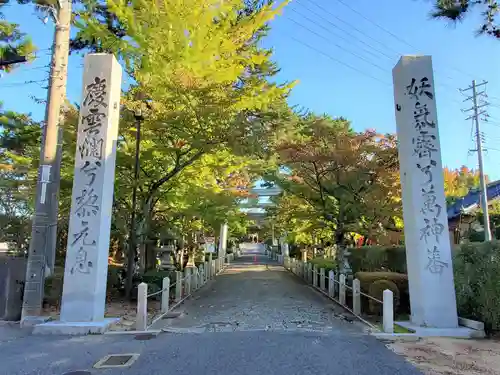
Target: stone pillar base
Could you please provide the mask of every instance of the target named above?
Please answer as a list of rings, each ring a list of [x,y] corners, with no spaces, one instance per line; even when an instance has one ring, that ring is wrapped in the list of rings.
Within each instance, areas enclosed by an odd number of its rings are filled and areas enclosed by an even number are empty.
[[[106,332],[112,324],[118,322],[121,318],[106,318],[101,321],[85,322],[75,322],[53,321],[35,325],[33,329],[33,334],[46,335],[77,335],[98,334],[102,334]]]

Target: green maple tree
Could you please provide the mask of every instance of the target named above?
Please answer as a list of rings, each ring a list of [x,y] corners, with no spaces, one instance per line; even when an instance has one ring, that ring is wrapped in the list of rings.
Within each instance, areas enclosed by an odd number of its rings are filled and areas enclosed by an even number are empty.
[[[373,131],[357,133],[352,130],[348,121],[342,118],[336,119],[309,115],[298,119],[293,131],[276,149],[279,156],[279,161],[285,172],[266,176],[270,180],[282,187],[284,191],[299,198],[310,207],[309,212],[313,215],[306,225],[311,236],[315,231],[322,230],[341,250],[357,233],[370,238],[384,230],[400,230],[401,206],[399,180],[399,167],[395,137],[391,135],[382,136]]]

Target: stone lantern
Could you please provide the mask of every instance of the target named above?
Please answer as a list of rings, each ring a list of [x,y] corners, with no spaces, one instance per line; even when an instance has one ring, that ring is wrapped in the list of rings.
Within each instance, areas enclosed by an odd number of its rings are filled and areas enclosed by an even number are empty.
[[[170,238],[162,241],[164,244],[158,248],[154,248],[160,261],[160,269],[164,271],[168,271],[175,270],[175,266],[172,262],[172,257],[175,253],[175,241]]]

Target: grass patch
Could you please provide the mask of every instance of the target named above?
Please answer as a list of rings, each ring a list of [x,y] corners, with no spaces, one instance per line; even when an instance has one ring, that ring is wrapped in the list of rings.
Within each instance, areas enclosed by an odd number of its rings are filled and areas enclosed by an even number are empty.
[[[415,333],[415,331],[413,330],[411,330],[397,324],[394,324],[394,326],[393,330],[395,334],[408,334]],[[385,332],[383,330],[383,324],[381,323],[377,323],[376,326],[381,332]]]

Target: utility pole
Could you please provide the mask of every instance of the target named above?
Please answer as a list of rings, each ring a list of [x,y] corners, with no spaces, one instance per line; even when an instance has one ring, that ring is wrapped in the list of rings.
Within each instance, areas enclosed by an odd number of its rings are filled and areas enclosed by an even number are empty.
[[[22,326],[27,318],[35,318],[40,316],[44,294],[44,279],[54,271],[56,245],[57,239],[58,202],[61,159],[60,145],[58,153],[58,144],[63,141],[60,136],[59,125],[61,108],[66,96],[67,69],[68,63],[71,13],[72,5],[71,0],[58,0],[54,8],[50,8],[55,24],[55,29],[45,118],[44,135],[42,139],[41,154],[36,193],[35,210],[32,220],[32,228],[27,266],[23,301],[21,322]]]
[[[487,81],[477,84],[474,79],[471,86],[461,91],[464,92],[472,90],[472,96],[464,100],[465,101],[472,100],[473,106],[463,112],[468,112],[473,111],[473,114],[466,119],[467,120],[473,119],[476,130],[476,144],[478,155],[478,160],[480,176],[480,184],[481,192],[480,196],[481,200],[481,206],[483,210],[485,241],[491,241],[492,239],[490,225],[487,193],[487,189],[484,172],[483,161],[483,150],[481,142],[481,137],[479,116],[487,112],[480,108],[486,107],[489,103],[484,103],[478,106],[478,97],[484,95],[485,91],[477,92],[478,87],[486,85]]]

